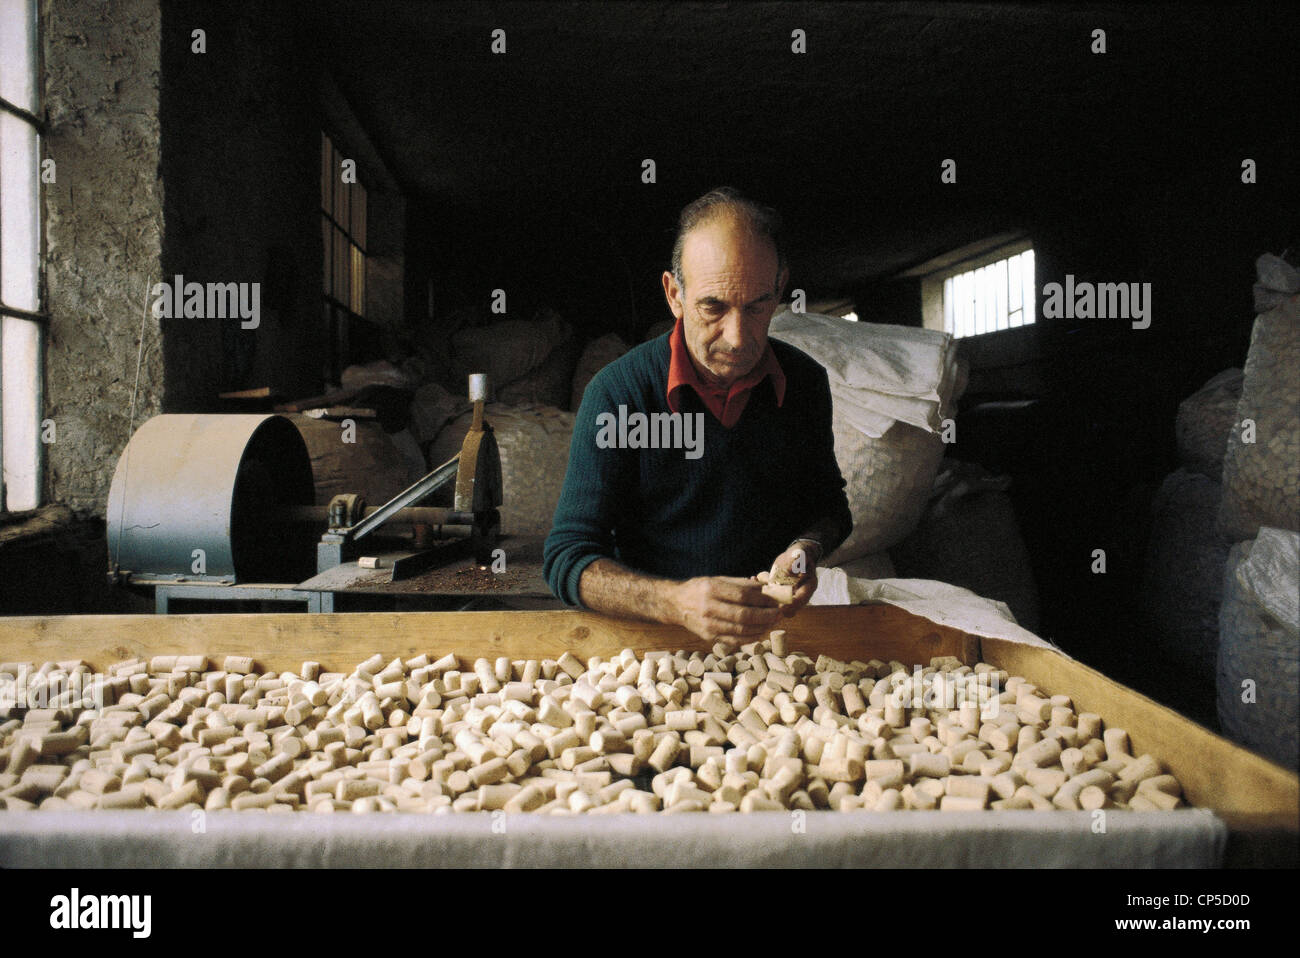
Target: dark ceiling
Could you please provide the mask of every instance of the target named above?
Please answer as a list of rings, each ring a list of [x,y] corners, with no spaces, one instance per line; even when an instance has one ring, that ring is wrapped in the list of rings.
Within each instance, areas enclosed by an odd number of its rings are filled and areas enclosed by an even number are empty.
[[[327,0],[310,7],[344,92],[404,189],[430,208],[471,208],[560,232],[580,222],[606,236],[637,263],[664,261],[676,209],[711,186],[731,182],[779,206],[787,217],[803,282],[825,295],[899,270],[985,234],[1168,191],[1190,195],[1211,182],[1211,167],[1268,150],[1295,121],[1295,16],[1269,8],[1080,4],[439,3]],[[940,184],[940,162],[958,160],[958,185]],[[490,33],[506,29],[507,55],[490,53]],[[657,161],[657,184],[639,182],[644,158]],[[791,30],[806,30],[807,54],[791,53]],[[1095,28],[1106,30],[1107,54],[1089,52]]]

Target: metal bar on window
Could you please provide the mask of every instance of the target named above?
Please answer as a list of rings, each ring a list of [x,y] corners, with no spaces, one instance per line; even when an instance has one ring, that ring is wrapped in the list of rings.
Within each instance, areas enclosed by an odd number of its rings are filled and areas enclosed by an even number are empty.
[[[48,313],[44,312],[37,312],[21,309],[0,304],[0,315],[33,321],[42,324],[48,324],[50,318]]]
[[[1034,294],[1033,249],[1029,248],[1008,256],[993,259],[963,271],[950,273],[942,279],[942,294],[943,328],[957,338],[977,335],[1028,325],[1034,322]]]
[[[343,183],[342,166],[345,157],[331,138],[321,130],[321,205],[322,221],[324,313],[326,333],[329,342],[326,375],[335,381],[348,356],[350,335],[349,324],[354,320],[364,320],[366,300],[366,261],[367,191],[360,181]]]
[[[0,97],[0,109],[10,113],[23,120],[35,127],[38,133],[44,134],[46,130],[46,124],[41,118],[4,98]]]

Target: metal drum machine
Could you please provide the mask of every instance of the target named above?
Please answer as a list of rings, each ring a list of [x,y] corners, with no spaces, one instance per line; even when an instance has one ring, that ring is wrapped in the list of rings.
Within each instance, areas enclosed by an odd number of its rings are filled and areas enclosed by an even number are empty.
[[[118,462],[109,493],[107,523],[110,580],[116,584],[153,587],[157,612],[167,612],[170,599],[305,600],[309,611],[333,611],[337,585],[369,569],[391,570],[390,582],[416,575],[445,559],[446,549],[418,548],[379,556],[366,550],[385,526],[422,524],[432,528],[431,540],[467,539],[476,563],[489,563],[498,538],[502,497],[501,462],[492,427],[483,417],[488,388],[485,374],[468,377],[474,419],[458,454],[380,506],[370,507],[359,494],[336,495],[326,506],[315,505],[311,461],[304,439],[291,421],[281,415],[165,414],[150,419],[131,437]],[[419,505],[449,485],[453,491],[451,508]]]

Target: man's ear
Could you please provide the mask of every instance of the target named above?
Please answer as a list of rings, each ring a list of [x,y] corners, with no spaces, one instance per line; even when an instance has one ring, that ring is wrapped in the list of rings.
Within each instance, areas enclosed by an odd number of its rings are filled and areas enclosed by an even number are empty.
[[[668,306],[676,319],[682,319],[684,314],[684,307],[682,299],[682,291],[679,287],[671,271],[665,271],[662,275],[662,282]]]

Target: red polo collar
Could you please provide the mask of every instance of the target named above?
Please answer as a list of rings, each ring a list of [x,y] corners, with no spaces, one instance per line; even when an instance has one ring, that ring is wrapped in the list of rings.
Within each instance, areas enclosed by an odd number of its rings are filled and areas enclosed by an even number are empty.
[[[711,413],[728,429],[734,426],[746,406],[753,388],[770,374],[778,406],[783,404],[786,382],[783,372],[769,342],[762,358],[751,371],[727,387],[715,387],[702,381],[691,360],[685,340],[683,319],[678,319],[670,336],[670,362],[667,386],[667,404],[674,413],[679,411],[676,394],[677,390],[688,386],[694,389]]]

